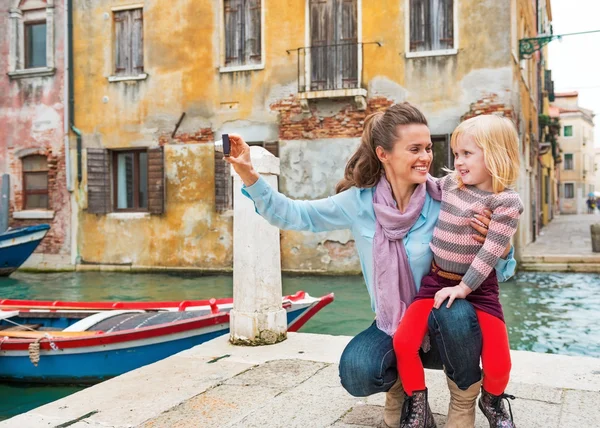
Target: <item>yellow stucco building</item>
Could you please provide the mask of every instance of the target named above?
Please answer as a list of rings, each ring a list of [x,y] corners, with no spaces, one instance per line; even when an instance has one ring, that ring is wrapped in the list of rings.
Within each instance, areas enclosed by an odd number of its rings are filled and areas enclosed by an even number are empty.
[[[75,135],[71,137],[73,163],[80,159],[81,182],[76,184],[73,238],[79,264],[120,266],[139,269],[154,268],[228,270],[232,263],[231,185],[225,165],[211,144],[224,132],[235,132],[275,153],[281,159],[280,191],[295,199],[331,196],[350,155],[358,145],[365,115],[404,100],[418,105],[428,117],[434,143],[435,173],[452,163],[448,138],[462,118],[486,112],[514,117],[520,131],[524,164],[519,189],[526,207],[517,244],[521,246],[533,239],[537,214],[530,210],[536,197],[538,124],[540,97],[537,88],[538,56],[523,61],[519,56],[519,39],[538,35],[532,1],[442,0],[435,9],[432,0],[287,0],[179,0],[174,2],[109,0],[98,2],[74,0],[74,126],[81,131],[81,150],[76,149]],[[286,271],[357,272],[360,266],[350,231],[311,233],[285,231],[281,232],[282,266]]]

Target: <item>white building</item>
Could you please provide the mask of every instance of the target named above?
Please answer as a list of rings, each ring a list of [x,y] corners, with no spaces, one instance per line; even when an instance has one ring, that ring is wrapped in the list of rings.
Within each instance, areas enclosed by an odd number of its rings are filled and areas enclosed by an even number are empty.
[[[557,93],[553,105],[559,109],[560,114],[561,130],[559,138],[559,142],[562,152],[562,163],[560,169],[560,182],[559,186],[560,212],[564,214],[581,214],[587,212],[586,201],[588,194],[593,193],[598,189],[596,177],[596,150],[594,144],[594,115],[592,111],[578,106],[578,92],[570,92],[566,93]]]

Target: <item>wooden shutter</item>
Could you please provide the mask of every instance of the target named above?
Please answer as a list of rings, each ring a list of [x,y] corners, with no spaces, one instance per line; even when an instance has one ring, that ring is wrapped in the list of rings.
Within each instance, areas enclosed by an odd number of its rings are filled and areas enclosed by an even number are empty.
[[[238,65],[242,63],[243,57],[243,39],[242,35],[243,19],[243,7],[242,0],[224,0],[225,35],[225,65]]]
[[[115,38],[115,75],[131,75],[130,63],[131,29],[129,11],[114,12]]]
[[[337,83],[336,88],[356,88],[358,81],[358,61],[357,28],[357,4],[356,0],[338,0],[338,4],[339,12],[337,13],[338,21],[336,28],[339,34],[336,43],[340,45],[337,50],[338,68],[337,66],[336,79]]]
[[[272,141],[270,142],[265,142],[264,144],[264,148],[272,154],[277,157],[279,157],[279,142],[277,141]]]
[[[95,214],[105,214],[111,211],[110,196],[110,176],[109,155],[107,150],[95,148],[87,148],[87,174],[88,212]]]
[[[426,4],[428,5],[430,0],[410,0],[410,51],[420,51],[427,50],[425,47],[425,38],[426,22],[425,12]]]
[[[244,25],[245,35],[244,39],[245,55],[245,64],[256,64],[261,62],[261,0],[245,0],[244,9]]]
[[[439,49],[451,49],[454,47],[453,26],[453,0],[440,0],[440,14],[439,18],[440,32]]]
[[[229,165],[223,158],[223,154],[215,151],[214,158],[214,169],[215,191],[215,210],[220,213],[224,212],[233,208],[232,182]]]
[[[132,62],[132,70],[134,74],[140,74],[144,72],[143,59],[143,18],[142,9],[136,9],[129,12],[132,20],[131,54]]]
[[[311,46],[309,51],[311,64],[311,90],[320,90],[331,89],[333,85],[334,67],[329,67],[328,55],[333,62],[336,54],[335,53],[334,39],[333,0],[310,0],[310,18]]]
[[[165,184],[164,161],[164,148],[162,147],[148,149],[148,211],[152,214],[162,214],[165,210]]]

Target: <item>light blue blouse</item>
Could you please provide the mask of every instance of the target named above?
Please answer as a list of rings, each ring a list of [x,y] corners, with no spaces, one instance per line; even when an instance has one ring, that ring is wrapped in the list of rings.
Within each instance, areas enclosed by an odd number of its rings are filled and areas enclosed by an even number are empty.
[[[352,188],[328,198],[317,200],[293,200],[276,191],[261,177],[252,186],[242,187],[242,192],[254,202],[256,211],[271,224],[281,229],[319,232],[343,229],[350,229],[354,237],[361,264],[362,271],[371,300],[372,308],[375,312],[375,303],[373,289],[373,259],[372,246],[375,229],[375,217],[372,199],[374,188]],[[421,280],[430,271],[433,254],[429,247],[440,210],[440,203],[427,196],[420,216],[403,240],[410,266],[417,289],[420,287]],[[500,259],[495,267],[499,282],[504,282],[514,275],[516,265],[512,248],[506,259]]]

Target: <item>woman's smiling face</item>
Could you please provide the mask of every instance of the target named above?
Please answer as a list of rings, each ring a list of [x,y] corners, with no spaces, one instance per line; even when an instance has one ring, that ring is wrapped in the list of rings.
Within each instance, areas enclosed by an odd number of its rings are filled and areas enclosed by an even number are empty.
[[[433,160],[432,143],[429,129],[426,125],[420,124],[410,124],[408,125],[399,125],[397,134],[400,137],[395,141],[391,152],[385,152],[379,146],[378,154],[383,164],[388,180],[399,180],[411,184],[420,184],[426,182],[429,169]]]

